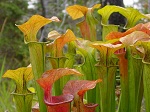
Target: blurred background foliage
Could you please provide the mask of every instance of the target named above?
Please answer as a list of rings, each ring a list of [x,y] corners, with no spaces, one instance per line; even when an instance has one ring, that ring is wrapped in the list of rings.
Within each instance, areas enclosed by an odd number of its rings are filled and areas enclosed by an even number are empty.
[[[26,60],[28,55],[28,52],[26,48],[26,44],[25,46],[23,42],[22,34],[15,25],[21,23],[23,16],[25,16],[28,12],[28,5],[27,1],[23,0],[1,0],[0,3],[0,29],[1,27],[0,34],[0,63],[2,63],[4,58],[6,57],[5,69],[14,68],[21,66],[25,64],[26,64]]]
[[[0,90],[0,112],[15,112],[15,108],[14,103],[12,97],[10,97],[10,92],[11,92],[15,89],[13,82],[7,79],[2,79],[1,78],[1,77],[6,70],[11,69],[15,69],[19,67],[26,66],[30,65],[29,58],[28,47],[24,43],[23,35],[15,25],[16,24],[21,24],[27,21],[31,16],[35,14],[39,14],[45,17],[49,18],[53,16],[56,16],[63,22],[59,23],[52,23],[47,26],[43,27],[39,32],[38,34],[38,38],[42,41],[46,38],[49,31],[55,30],[61,33],[64,33],[68,28],[74,31],[75,35],[79,37],[80,37],[79,28],[75,27],[77,22],[81,20],[79,20],[73,21],[68,15],[65,10],[67,6],[77,4],[85,6],[90,7],[97,3],[101,3],[103,7],[104,6],[108,4],[112,4],[117,5],[124,7],[128,7],[123,4],[123,0],[0,0]],[[138,0],[138,2],[134,2],[133,7],[138,8],[141,12],[145,13],[148,13],[148,0]],[[99,15],[94,15],[99,19],[100,19]]]

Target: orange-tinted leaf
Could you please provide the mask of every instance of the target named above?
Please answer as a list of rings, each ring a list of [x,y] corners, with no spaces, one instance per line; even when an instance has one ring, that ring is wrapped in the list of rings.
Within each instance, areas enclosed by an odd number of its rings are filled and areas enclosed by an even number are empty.
[[[83,6],[78,5],[75,5],[67,7],[67,9],[66,9],[68,13],[72,18],[72,19],[76,19],[80,18],[84,16],[88,10],[88,8]]]
[[[115,31],[114,32],[110,32],[106,37],[106,41],[107,40],[117,39],[120,38],[124,36],[124,33]]]
[[[81,80],[72,80],[68,81],[68,82],[65,86],[63,90],[63,94],[67,94],[66,95],[70,94],[74,96],[74,101],[75,105],[74,110],[75,108],[77,112],[81,111],[86,112],[95,112],[96,105],[97,106],[99,105],[95,104],[86,104],[86,106],[83,102],[83,96],[85,92],[89,90],[94,88],[98,82],[101,82],[101,80],[99,79],[95,81]]]
[[[150,22],[143,24],[144,26],[145,27],[150,30]]]
[[[125,32],[125,35],[129,34],[135,31],[141,31],[147,33],[149,36],[150,34],[150,26],[149,28],[150,22],[147,23],[143,24],[144,23],[139,23],[139,24],[132,28],[131,28]]]
[[[106,52],[108,51],[103,49],[106,49],[111,50],[110,54],[114,53],[115,51],[123,47],[122,44],[118,44],[114,45],[110,43],[105,43],[107,44],[103,43],[96,43],[92,44],[92,48],[93,47],[97,49],[101,52],[104,51],[102,52]]]
[[[76,40],[76,38],[74,34],[71,30],[67,30],[65,34],[61,35],[60,37],[56,39],[51,43],[47,46],[47,49],[51,52],[53,52],[51,53],[55,56],[53,57],[61,57],[62,55],[62,50],[65,44],[68,42]]]
[[[90,34],[91,34],[89,25],[86,21],[85,19],[84,21],[83,21],[80,23],[78,25],[80,29],[81,33],[84,38],[85,39],[90,40]]]
[[[27,22],[21,25],[17,25],[20,30],[24,33],[25,38],[24,39],[26,42],[37,41],[36,37],[37,33],[38,32],[40,28],[49,23],[53,21],[54,21],[58,22],[58,18],[56,17],[52,17],[52,19],[45,18],[39,15],[33,15]]]
[[[84,95],[85,92],[89,90],[94,88],[98,82],[99,82],[103,81],[99,79],[95,81],[81,80],[72,80],[68,81],[63,90],[63,94],[69,94],[73,95],[78,94],[80,96]]]
[[[44,89],[44,101],[48,107],[48,112],[70,112],[70,103],[73,99],[73,95],[68,95],[70,94],[66,95],[56,96],[52,96],[51,91],[53,83],[63,76],[68,75],[74,74],[75,75],[82,75],[82,74],[78,72],[78,71],[74,69],[64,68],[60,68],[58,69],[54,69],[47,71],[43,73],[42,78],[38,79],[37,81],[40,86]]]
[[[91,10],[88,10],[85,17],[85,20],[84,20],[78,24],[79,27],[83,38],[91,41],[96,41],[96,26],[98,22],[97,21],[93,15]]]
[[[112,32],[107,35],[106,38],[108,40],[119,38],[120,38],[129,34],[135,31],[141,31],[147,33],[149,36],[150,34],[150,22],[144,24],[142,23],[141,23],[132,28],[131,28],[125,32],[121,33],[122,32]]]
[[[100,6],[100,4],[97,4],[95,5],[91,8],[89,8],[82,6],[77,5],[71,6],[68,7],[67,10],[70,16],[74,19],[80,18],[84,16],[84,20],[77,25],[81,28],[80,29],[81,33],[83,38],[88,40],[95,41],[96,39],[96,29],[97,21],[94,17],[92,13],[94,9],[99,8]]]
[[[132,33],[121,38],[120,37],[120,41],[126,46],[129,46],[134,44],[135,43],[139,40],[143,39],[144,38],[150,38],[150,36],[147,34],[143,32],[139,31],[136,31]]]
[[[60,69],[55,69],[49,70],[43,73],[42,77],[37,80],[38,84],[45,90],[51,90],[51,88],[54,82],[56,81],[63,76],[68,75],[74,74],[77,75],[83,75],[81,73],[74,69],[64,68],[58,68]]]

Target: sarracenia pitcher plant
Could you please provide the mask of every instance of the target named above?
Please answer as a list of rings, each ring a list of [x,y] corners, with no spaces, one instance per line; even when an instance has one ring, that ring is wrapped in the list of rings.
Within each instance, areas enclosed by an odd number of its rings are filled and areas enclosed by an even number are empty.
[[[57,17],[47,18],[37,15],[33,15],[28,21],[21,25],[16,25],[24,33],[24,41],[29,48],[31,67],[24,67],[14,70],[9,70],[2,76],[13,79],[16,83],[16,88],[13,94],[16,104],[16,110],[19,112],[31,112],[33,95],[37,95],[38,98],[36,110],[39,112],[117,112],[140,112],[141,108],[142,100],[145,101],[146,112],[150,112],[150,99],[149,95],[150,91],[149,85],[150,81],[150,22],[148,22],[150,18],[149,14],[143,14],[133,8],[124,8],[112,5],[108,5],[102,8],[101,8],[99,3],[90,8],[78,5],[68,6],[65,11],[71,16],[73,20],[79,19],[83,21],[76,24],[81,34],[81,37],[77,37],[71,29],[67,29],[65,33],[60,33],[55,30],[49,32],[45,42],[40,42],[37,37],[37,33],[43,26],[53,22],[61,22]],[[109,24],[109,17],[113,12],[118,12],[126,18],[126,25],[122,27],[115,25]],[[32,93],[28,88],[27,84],[29,80],[34,80],[36,93]],[[116,84],[116,79],[119,75],[119,85]],[[93,13],[97,13],[102,18],[99,18]],[[120,93],[116,95],[116,89],[118,89]],[[102,27],[98,27],[98,23],[101,23]],[[143,18],[147,23],[142,23]],[[121,29],[122,33],[117,29]],[[32,112],[35,112],[34,108]]]
[[[3,77],[10,78],[14,80],[16,84],[16,88],[12,94],[15,100],[16,106],[17,111],[20,112],[31,112],[32,103],[33,95],[36,93],[33,93],[28,89],[27,84],[29,81],[33,79],[33,77],[32,68],[30,67],[21,67],[23,68],[19,68],[15,70],[8,70],[3,76]]]

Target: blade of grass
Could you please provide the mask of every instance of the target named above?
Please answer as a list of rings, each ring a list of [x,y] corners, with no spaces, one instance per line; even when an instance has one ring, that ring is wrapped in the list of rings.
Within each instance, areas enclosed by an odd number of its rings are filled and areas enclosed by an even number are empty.
[[[0,81],[1,83],[2,76],[4,72],[6,60],[6,57],[4,57],[4,60],[3,60],[0,72]]]
[[[6,17],[2,25],[2,27],[0,33],[0,38],[1,38],[5,25],[7,21],[7,17]]]

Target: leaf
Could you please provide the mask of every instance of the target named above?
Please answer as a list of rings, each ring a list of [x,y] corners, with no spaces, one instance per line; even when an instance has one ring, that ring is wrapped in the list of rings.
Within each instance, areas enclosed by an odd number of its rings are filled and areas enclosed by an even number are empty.
[[[98,22],[97,21],[93,15],[91,10],[88,10],[85,16],[85,20],[84,20],[76,25],[79,26],[81,33],[84,39],[86,39],[92,41],[96,41],[96,26]]]
[[[76,39],[75,35],[74,34],[71,30],[67,30],[65,34],[61,35],[60,37],[56,39],[51,43],[48,45],[47,46],[47,51],[51,52],[52,53],[52,57],[59,57],[64,56],[62,54],[62,50],[64,46],[67,42],[75,41]]]
[[[133,8],[124,8],[117,6],[112,5],[108,5],[98,10],[98,12],[102,17],[102,23],[104,24],[108,24],[108,20],[111,14],[115,12],[119,12],[121,14],[125,17],[127,18],[127,22],[125,27],[128,28],[130,28],[134,26],[140,19],[145,18],[149,19],[149,17],[141,13],[137,10]]]
[[[83,75],[74,69],[64,68],[58,68],[60,69],[55,69],[49,70],[43,73],[42,77],[41,78],[37,80],[38,84],[44,89],[44,101],[48,107],[48,111],[51,112],[70,112],[70,103],[73,99],[73,96],[71,95],[66,95],[56,96],[52,96],[51,91],[52,93],[52,86],[54,83],[56,81],[63,76],[68,75],[74,74],[75,75],[79,75],[77,76]]]
[[[33,15],[27,22],[21,25],[17,25],[18,28],[23,32],[25,37],[24,38],[25,42],[29,42],[34,41],[32,42],[37,42],[36,36],[38,31],[39,31],[40,28],[49,23],[53,21],[54,21],[58,22],[58,18],[56,17],[52,17],[51,19],[45,18],[39,15]]]
[[[129,46],[134,44],[138,41],[144,38],[150,38],[150,36],[147,34],[143,32],[139,31],[136,31],[132,33],[121,38],[120,37],[120,41],[126,46]]]
[[[54,40],[62,35],[58,33],[58,32],[54,30],[48,33],[48,37],[47,40]]]
[[[17,111],[20,112],[31,112],[31,110],[33,95],[35,93],[33,93],[27,89],[27,82],[32,79],[33,79],[33,77],[32,68],[30,67],[21,67],[23,68],[19,68],[15,70],[9,70],[2,76],[5,77],[10,78],[14,80],[16,84],[16,90],[12,93],[14,97],[16,105]]]
[[[124,14],[128,11],[126,9],[118,6],[110,5],[106,5],[106,6],[98,10],[98,12],[102,17],[102,23],[106,25],[107,25],[108,21],[109,18],[112,13],[117,12],[122,13],[120,14]]]
[[[142,23],[140,23],[133,27],[129,29],[125,32],[121,33],[123,32],[117,32],[117,31],[109,33],[106,37],[107,40],[115,39],[123,37],[134,32],[135,31],[141,31],[147,33],[149,36],[150,34],[150,27],[149,29],[150,25],[150,22],[144,24]]]
[[[109,33],[107,33],[109,34],[105,36],[107,37],[105,37],[107,41],[108,40],[117,39],[123,37],[125,35],[121,32],[113,31]]]
[[[110,43],[109,44],[107,40],[107,43],[94,43],[90,46],[97,49],[100,51],[100,64],[104,66],[114,66],[115,65],[116,67],[116,62],[114,58],[111,56],[115,53],[114,52],[124,47],[122,44],[118,44],[114,45]]]
[[[65,57],[63,53],[63,49],[64,45],[75,40],[76,40],[76,38],[74,34],[71,30],[67,30],[66,33],[57,38],[51,43],[47,45],[47,51],[50,55],[50,58],[49,58],[53,68],[63,68],[65,66],[65,62],[67,58]],[[58,80],[54,86],[55,86],[55,95],[60,95],[65,82],[66,79],[67,81],[67,78],[61,78],[59,81]],[[60,87],[57,87],[58,86]]]
[[[26,88],[26,84],[29,80],[33,79],[33,77],[32,68],[30,67],[21,67],[23,68],[19,68],[15,70],[8,70],[3,76],[3,77],[10,78],[14,80],[16,84],[16,88],[15,92],[21,94],[23,94],[28,93],[27,86]]]
[[[103,81],[99,79],[95,81],[81,80],[72,80],[68,81],[63,90],[63,94],[68,94],[75,95],[76,93],[80,96],[83,96],[85,92],[89,90],[94,88],[98,82],[99,82]]]
[[[70,6],[66,8],[66,9],[68,13],[72,18],[72,19],[76,19],[80,18],[84,16],[88,10],[88,8],[83,6],[77,5],[72,5],[74,6]]]
[[[147,16],[141,13],[136,9],[129,7],[131,8],[125,8],[127,9],[127,13],[129,14],[125,15],[123,14],[127,19],[127,23],[125,27],[127,28],[127,29],[132,27],[141,19],[145,18],[149,19]]]
[[[89,37],[91,33],[90,31],[89,24],[85,21],[87,20],[85,20],[81,22],[76,25],[79,26],[81,33],[84,38],[85,39],[90,40],[90,37]]]
[[[66,9],[68,13],[72,18],[74,20],[82,17],[85,16],[88,11],[88,10],[92,10],[93,12],[93,10],[98,8],[102,5],[100,4],[95,4],[92,8],[88,8],[83,6],[78,5],[68,6]]]
[[[101,80],[99,79],[95,81],[81,80],[72,80],[68,81],[63,90],[63,94],[70,94],[74,96],[74,103],[75,107],[73,107],[77,109],[77,112],[83,112],[81,111],[88,112],[95,112],[96,105],[97,106],[98,106],[97,104],[93,104],[89,105],[91,104],[87,105],[89,104],[84,105],[83,100],[83,96],[85,93],[87,91],[94,88],[98,82],[101,82]]]
[[[145,27],[148,29],[150,29],[150,22],[148,22],[144,24],[144,28]]]
[[[82,74],[78,72],[78,71],[74,69],[64,68],[58,68],[60,69],[55,69],[49,70],[43,73],[42,77],[37,80],[38,84],[46,91],[51,91],[52,87],[52,86],[54,83],[56,81],[63,76],[68,75],[75,74],[76,75],[80,75],[78,76],[82,75]]]
[[[84,20],[76,25],[80,26],[79,27],[82,35],[84,39],[91,40],[91,41],[95,41],[96,39],[96,26],[98,22],[97,21],[93,15],[93,13],[92,15],[94,9],[96,9],[100,7],[100,4],[97,4],[95,5],[91,8],[89,8],[77,5],[69,6],[67,9],[68,12],[70,16],[74,19],[80,18],[84,16]]]

